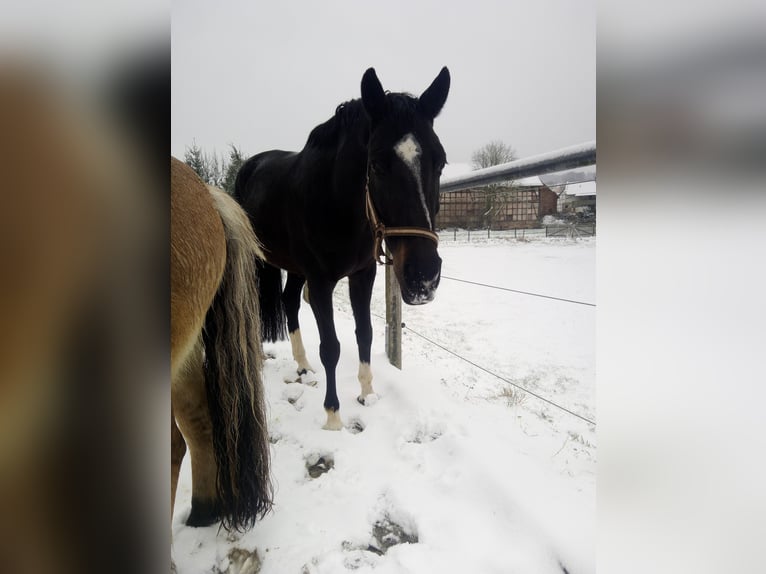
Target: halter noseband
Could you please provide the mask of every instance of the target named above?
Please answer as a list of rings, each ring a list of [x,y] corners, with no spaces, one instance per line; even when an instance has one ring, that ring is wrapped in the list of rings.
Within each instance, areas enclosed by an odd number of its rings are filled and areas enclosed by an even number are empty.
[[[389,236],[419,236],[428,238],[435,242],[438,247],[439,240],[438,235],[434,232],[428,229],[417,227],[386,227],[378,217],[373,205],[369,189],[369,177],[365,183],[366,203],[366,213],[372,227],[374,235],[373,257],[377,261],[379,265],[392,265],[393,261],[386,256],[381,244],[385,238]]]

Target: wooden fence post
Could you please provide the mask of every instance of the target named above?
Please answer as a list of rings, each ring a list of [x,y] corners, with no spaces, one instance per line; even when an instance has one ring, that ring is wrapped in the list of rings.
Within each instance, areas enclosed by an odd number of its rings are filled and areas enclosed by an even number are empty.
[[[400,288],[394,272],[392,265],[385,265],[385,272],[386,323],[386,353],[391,364],[400,369],[402,365],[401,338],[402,329],[401,310],[402,305]],[[388,259],[392,256],[386,247],[386,255]]]

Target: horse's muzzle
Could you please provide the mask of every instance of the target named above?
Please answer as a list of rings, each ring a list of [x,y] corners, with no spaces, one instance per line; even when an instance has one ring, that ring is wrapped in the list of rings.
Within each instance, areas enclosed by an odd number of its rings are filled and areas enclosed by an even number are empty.
[[[421,305],[432,301],[440,282],[441,259],[435,252],[431,258],[414,261],[408,261],[403,265],[401,277],[399,277],[401,294],[404,302],[409,305]]]

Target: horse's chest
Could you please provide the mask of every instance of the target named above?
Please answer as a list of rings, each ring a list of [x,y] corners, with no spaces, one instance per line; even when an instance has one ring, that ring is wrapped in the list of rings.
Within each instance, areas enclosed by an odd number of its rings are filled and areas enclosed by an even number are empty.
[[[320,265],[326,275],[339,279],[348,275],[365,266],[365,254],[372,254],[372,236],[370,230],[352,230],[346,225],[314,225],[307,223],[304,236],[297,242],[308,249],[306,264],[310,266],[313,263]]]

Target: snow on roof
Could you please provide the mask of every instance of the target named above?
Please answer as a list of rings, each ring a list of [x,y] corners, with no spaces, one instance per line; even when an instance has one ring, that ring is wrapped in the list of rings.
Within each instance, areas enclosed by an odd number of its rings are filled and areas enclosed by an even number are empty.
[[[576,183],[567,185],[564,193],[568,195],[577,196],[583,196],[596,195],[596,181],[588,181],[586,182]]]
[[[441,180],[445,180],[460,176],[474,171],[471,164],[465,163],[450,163],[445,165],[442,173]],[[595,181],[567,185],[566,192],[571,195],[595,195]],[[516,186],[542,186],[547,185],[541,180],[539,176],[532,176],[512,181]],[[557,185],[549,186],[559,189]]]
[[[517,180],[515,180],[515,184],[519,186],[541,186],[545,185],[538,176],[532,176],[524,178]]]
[[[463,175],[475,171],[470,163],[448,163],[444,168],[442,173],[441,180],[444,180]],[[545,184],[537,176],[533,176],[514,181],[515,185],[530,186],[541,186]]]
[[[473,171],[472,166],[467,163],[449,163],[444,166],[442,174],[440,179],[445,179],[459,176]]]

